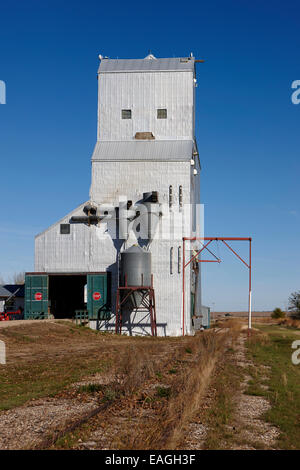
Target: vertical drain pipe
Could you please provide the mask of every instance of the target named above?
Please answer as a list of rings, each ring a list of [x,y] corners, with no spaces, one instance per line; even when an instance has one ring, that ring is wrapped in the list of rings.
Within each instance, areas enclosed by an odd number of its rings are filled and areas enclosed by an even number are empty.
[[[169,187],[169,209],[171,209],[173,204],[173,189],[171,184]]]

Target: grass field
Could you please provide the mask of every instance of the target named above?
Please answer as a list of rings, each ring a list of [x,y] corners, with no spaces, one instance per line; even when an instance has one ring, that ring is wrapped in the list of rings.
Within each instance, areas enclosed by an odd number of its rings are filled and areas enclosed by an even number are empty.
[[[130,337],[102,333],[67,322],[39,322],[31,324],[16,324],[0,329],[0,339],[5,341],[7,349],[7,365],[0,368],[0,425],[6,428],[6,436],[0,436],[0,446],[11,446],[11,435],[19,435],[18,445],[28,448],[69,448],[71,443],[76,448],[80,439],[101,427],[101,437],[106,433],[106,441],[98,444],[110,448],[130,449],[175,447],[180,439],[182,430],[200,404],[201,398],[209,382],[217,357],[225,347],[223,336],[208,331],[194,337],[174,338]],[[100,408],[102,412],[88,423],[69,433],[69,428],[87,414]],[[78,439],[74,441],[74,432]]]
[[[46,396],[53,396],[68,385],[78,380],[83,376],[104,371],[110,367],[111,361],[107,351],[102,351],[101,357],[97,352],[100,337],[91,330],[90,331],[67,323],[52,323],[9,327],[0,330],[0,339],[6,343],[7,355],[7,365],[0,367],[0,410],[8,409],[21,405],[31,399],[35,399]]]
[[[245,394],[249,397],[264,397],[271,405],[261,418],[279,429],[275,449],[300,449],[300,366],[291,364],[292,341],[300,338],[300,330],[289,326],[257,322],[250,340],[242,330],[244,321],[231,319],[218,323],[216,330],[209,330],[193,337],[175,338],[131,337],[102,333],[62,321],[16,324],[0,329],[0,340],[5,341],[7,349],[7,366],[0,366],[0,423],[5,432],[0,437],[0,448],[10,448],[12,435],[19,448],[84,449],[84,442],[96,449],[172,449],[191,448],[214,449],[231,449],[249,447],[243,423],[238,415],[237,401]],[[200,442],[197,436],[192,444],[188,438],[191,423],[198,429],[205,428],[205,435]],[[251,448],[274,448],[257,441],[251,444]],[[249,377],[246,390],[241,387],[245,374]],[[239,365],[248,355],[249,365]],[[242,355],[239,341],[243,337]]]
[[[267,411],[264,417],[267,421],[278,427],[281,431],[278,442],[278,447],[282,449],[300,449],[300,365],[293,365],[291,358],[293,350],[291,346],[294,340],[300,339],[300,330],[293,329],[288,327],[274,325],[270,326],[255,324],[263,335],[255,335],[247,344],[249,355],[256,366],[262,365],[268,369],[263,373],[259,373],[257,368],[250,368],[250,372],[252,377],[247,393],[264,396],[271,402],[271,409]],[[268,388],[265,389],[266,384]]]

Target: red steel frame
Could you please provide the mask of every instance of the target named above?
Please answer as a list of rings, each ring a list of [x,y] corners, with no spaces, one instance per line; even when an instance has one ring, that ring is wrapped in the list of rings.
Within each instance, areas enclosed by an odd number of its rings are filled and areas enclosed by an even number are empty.
[[[183,299],[182,322],[182,334],[184,337],[185,331],[184,327],[185,315],[185,269],[195,258],[199,262],[216,262],[220,263],[222,261],[214,255],[207,247],[213,241],[222,241],[229,249],[239,260],[243,262],[249,271],[249,283],[248,306],[248,332],[250,332],[252,325],[252,312],[251,308],[252,296],[252,273],[251,246],[252,238],[226,237],[183,237],[183,276],[182,274],[183,282],[182,293]],[[186,264],[185,260],[185,241],[195,241],[200,240],[207,241],[207,242]],[[249,259],[248,263],[234,251],[232,247],[226,241],[249,241]],[[205,260],[197,259],[200,253],[205,249],[211,253],[216,259],[214,260]]]
[[[122,330],[122,307],[132,294],[136,291],[142,292],[142,297],[141,306],[135,309],[137,312],[140,308],[149,312],[150,318],[151,330],[152,336],[157,336],[156,312],[155,301],[155,295],[153,285],[153,275],[151,275],[151,286],[127,286],[127,276],[125,276],[125,286],[119,286],[117,290],[116,307],[116,319],[115,334],[121,334]],[[122,292],[124,292],[124,296],[122,296]]]

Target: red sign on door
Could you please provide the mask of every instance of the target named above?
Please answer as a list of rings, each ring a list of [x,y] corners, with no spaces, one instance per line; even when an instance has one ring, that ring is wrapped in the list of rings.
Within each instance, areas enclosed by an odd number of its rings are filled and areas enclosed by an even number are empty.
[[[94,292],[93,294],[93,298],[96,302],[97,301],[101,299],[101,294],[98,292]]]
[[[41,301],[43,297],[42,293],[38,292],[35,294],[35,300],[40,301]]]

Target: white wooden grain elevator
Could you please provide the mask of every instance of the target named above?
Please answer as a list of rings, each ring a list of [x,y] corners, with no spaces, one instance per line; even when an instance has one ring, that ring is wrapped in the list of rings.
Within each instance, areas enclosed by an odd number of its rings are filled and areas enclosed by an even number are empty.
[[[89,310],[89,326],[105,330],[114,330],[116,293],[120,282],[120,259],[123,253],[132,246],[141,248],[141,253],[151,253],[150,268],[155,293],[157,335],[180,336],[183,330],[182,263],[182,237],[195,235],[200,229],[200,165],[195,134],[195,95],[196,85],[195,60],[193,56],[178,58],[157,58],[150,54],[143,59],[113,59],[101,57],[98,73],[98,117],[97,140],[92,157],[92,178],[89,199],[35,238],[35,273],[28,274],[28,290],[30,278],[44,277],[45,286],[31,284],[31,305],[33,305],[37,290],[47,289],[39,293],[47,303],[48,313],[61,317],[79,310]],[[185,334],[193,334],[195,317],[201,318],[201,293],[200,270],[191,264],[185,271]],[[149,320],[128,304],[122,320],[122,332],[133,334],[150,334]],[[100,299],[105,300],[107,309],[112,314],[102,317],[94,316]],[[109,280],[102,286],[110,292],[102,293],[96,279],[99,275],[109,276]],[[74,299],[62,299],[67,287]],[[35,309],[28,304],[27,313]],[[100,294],[97,299],[93,290]],[[42,308],[37,305],[36,312]]]

